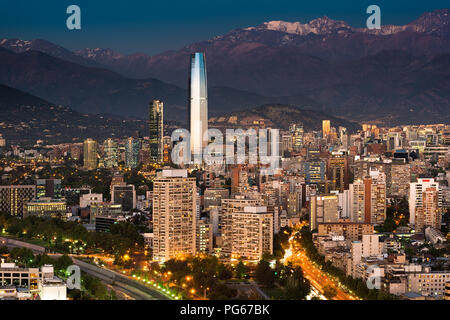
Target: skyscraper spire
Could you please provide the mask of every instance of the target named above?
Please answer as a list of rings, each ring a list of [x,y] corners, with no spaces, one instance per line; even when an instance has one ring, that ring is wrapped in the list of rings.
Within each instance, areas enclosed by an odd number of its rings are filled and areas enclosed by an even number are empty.
[[[208,129],[208,109],[207,86],[207,80],[205,58],[204,53],[193,53],[191,56],[191,68],[189,86],[189,107],[188,124],[190,127],[190,144],[191,152],[193,155],[202,153],[203,149],[207,144],[207,140],[203,140],[203,136]]]

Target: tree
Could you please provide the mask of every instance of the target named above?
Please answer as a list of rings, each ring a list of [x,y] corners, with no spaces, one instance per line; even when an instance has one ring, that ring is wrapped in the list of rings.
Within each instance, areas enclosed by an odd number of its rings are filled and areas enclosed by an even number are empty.
[[[255,277],[258,283],[259,283],[264,286],[269,287],[273,287],[275,279],[275,276],[273,271],[270,267],[270,266],[269,262],[262,260],[258,263],[255,273]]]
[[[71,258],[65,254],[64,255],[58,258],[55,263],[55,269],[59,271],[65,271],[69,266],[73,264],[73,262]]]
[[[324,296],[329,300],[330,300],[334,297],[335,297],[337,293],[337,289],[334,287],[330,285],[325,285],[323,288],[324,292]]]
[[[1,248],[0,246],[0,255],[4,255],[9,254],[9,251],[7,247],[6,246],[2,246]]]
[[[157,262],[152,262],[150,265],[151,270],[159,272],[157,271],[160,271],[161,267],[160,269],[160,264]]]
[[[55,261],[52,258],[45,254],[40,254],[36,256],[33,262],[33,266],[36,267],[40,267],[46,264],[54,264]]]
[[[210,299],[215,300],[222,300],[231,299],[235,297],[237,293],[237,289],[231,288],[224,284],[218,283],[216,283],[211,289],[209,296]]]
[[[17,263],[22,266],[28,266],[32,264],[34,260],[34,256],[33,251],[27,248],[22,248],[16,247],[11,250],[10,254],[10,258]]]
[[[103,299],[107,298],[107,294],[108,292],[105,285],[103,285],[99,279],[83,274],[83,283],[86,290],[97,299]]]
[[[273,254],[276,259],[280,259],[284,257],[285,252],[284,248],[288,247],[288,243],[290,235],[292,231],[289,227],[282,227],[278,233],[274,235],[273,242]]]
[[[236,277],[240,279],[244,279],[248,276],[249,270],[249,269],[241,260],[236,267],[235,269],[236,275]]]
[[[219,264],[218,269],[218,276],[220,280],[228,280],[232,278],[233,274],[232,270],[227,266],[223,264]]]
[[[310,285],[309,281],[304,278],[302,269],[300,267],[296,267],[290,271],[290,275],[287,279],[285,298],[288,299],[298,300],[299,299],[305,299],[308,294],[309,294],[310,290]]]

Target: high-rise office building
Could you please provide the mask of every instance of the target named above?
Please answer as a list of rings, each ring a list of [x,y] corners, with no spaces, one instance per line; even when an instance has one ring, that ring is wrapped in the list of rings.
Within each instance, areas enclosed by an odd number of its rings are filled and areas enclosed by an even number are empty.
[[[153,100],[149,106],[149,133],[150,155],[150,161],[159,163],[163,163],[164,147],[163,140],[164,136],[163,117],[163,102],[159,100]]]
[[[348,166],[348,162],[347,157],[343,156],[338,157],[332,157],[328,158],[327,167],[327,178],[329,181],[329,190],[338,190],[342,192],[346,189],[348,189],[349,182],[348,171],[349,171]]]
[[[121,204],[124,211],[129,211],[136,208],[136,193],[134,185],[128,185],[123,183],[121,184],[116,184],[112,185],[111,192],[111,202],[115,204]]]
[[[112,191],[115,185],[126,185],[123,175],[117,172],[113,175],[110,186],[111,198],[112,200],[114,196],[114,194],[113,196]]]
[[[299,124],[291,124],[289,128],[290,133],[292,136],[292,146],[294,150],[298,152],[303,146],[304,130],[303,125]]]
[[[203,140],[204,135],[208,129],[208,108],[207,85],[207,79],[205,59],[204,53],[195,53],[191,55],[191,65],[189,84],[189,107],[188,122],[190,126],[190,146],[192,154],[200,154],[203,152],[203,148],[207,145],[207,140]]]
[[[61,179],[37,179],[36,182],[36,198],[42,198],[44,197],[54,199],[59,199],[63,196],[62,195]]]
[[[95,170],[97,167],[97,159],[98,149],[97,142],[89,138],[84,141],[83,147],[84,167],[84,168],[88,170]]]
[[[159,173],[154,182],[153,197],[153,230],[154,234],[153,247],[153,260],[163,262],[181,255],[194,255],[196,252],[196,235],[197,225],[196,221],[197,205],[197,200],[196,179],[187,177],[187,170],[164,170]]]
[[[340,125],[339,130],[339,139],[342,146],[346,149],[348,149],[349,143],[349,135],[347,130],[345,127],[341,127]]]
[[[3,137],[1,133],[0,136],[0,148],[5,147],[6,145],[6,141]]]
[[[310,225],[311,231],[317,228],[319,223],[335,223],[339,221],[340,214],[339,209],[339,205],[338,196],[334,194],[333,195],[319,195],[311,196],[311,200]]]
[[[411,166],[407,163],[396,162],[388,163],[389,170],[385,170],[390,173],[387,183],[387,193],[388,195],[401,198],[409,196],[409,190],[411,179]]]
[[[140,143],[139,139],[135,139],[135,138],[130,137],[126,140],[125,145],[125,167],[130,169],[135,168],[138,166],[139,160],[139,155]]]
[[[171,160],[171,154],[173,145],[172,144],[171,137],[169,136],[164,136],[163,139],[163,162],[166,163],[170,162]]]
[[[305,182],[308,184],[319,184],[324,183],[325,179],[325,175],[326,167],[325,162],[319,159],[310,159],[312,160],[305,161],[303,164],[303,168],[305,176]]]
[[[23,217],[24,206],[25,204],[35,198],[36,192],[36,185],[10,185],[8,186],[0,186],[0,212],[5,212],[13,216]]]
[[[280,149],[282,153],[280,154],[285,155],[286,152],[292,152],[293,150],[293,139],[294,141],[293,135],[289,133],[290,134],[282,134],[281,139],[281,145]]]
[[[118,145],[116,141],[110,138],[109,138],[104,141],[103,146],[104,152],[103,161],[105,168],[113,168],[118,166],[119,152],[119,150]]]
[[[331,131],[331,127],[330,120],[323,120],[322,123],[322,130],[323,138],[327,138],[329,135]]]
[[[138,158],[138,163],[144,163],[155,162],[150,159],[150,144],[148,140],[149,139],[141,139],[140,144],[140,148]]]

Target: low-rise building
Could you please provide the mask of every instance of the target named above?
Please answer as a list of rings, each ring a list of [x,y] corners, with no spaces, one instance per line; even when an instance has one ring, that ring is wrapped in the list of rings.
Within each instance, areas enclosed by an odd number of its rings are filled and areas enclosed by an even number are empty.
[[[65,200],[61,200],[48,198],[39,198],[41,199],[36,199],[26,203],[24,206],[23,217],[34,216],[45,218],[60,218],[66,216],[67,208]]]
[[[33,298],[32,296],[38,295],[41,300],[66,300],[67,296],[66,295],[67,291],[66,284],[60,279],[54,275],[54,269],[52,265],[44,265],[40,268],[25,268],[19,267],[14,263],[0,263],[0,298],[25,299]]]

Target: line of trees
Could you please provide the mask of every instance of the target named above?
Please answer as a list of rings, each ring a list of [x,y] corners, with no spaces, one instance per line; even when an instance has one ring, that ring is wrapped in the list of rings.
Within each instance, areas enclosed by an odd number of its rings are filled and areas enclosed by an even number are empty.
[[[109,233],[97,232],[89,232],[81,224],[71,221],[66,221],[59,219],[45,219],[32,216],[22,219],[17,218],[6,214],[0,214],[0,231],[4,229],[8,233],[17,238],[26,240],[33,239],[38,239],[44,242],[53,251],[64,253],[71,253],[77,248],[86,251],[97,249],[102,250],[107,253],[120,257],[129,251],[142,249],[144,245],[143,237],[139,233],[137,229],[132,223],[126,222],[121,222],[112,226]]]
[[[258,264],[255,271],[255,278],[258,283],[269,291],[272,299],[293,300],[305,299],[311,289],[309,281],[303,276],[303,271],[300,267],[291,265],[284,265],[278,262],[272,269],[268,260],[266,259],[270,257],[264,257]]]
[[[206,295],[207,298],[214,300],[224,300],[236,298],[237,290],[228,287],[223,281],[230,280],[233,276],[233,268],[222,263],[214,256],[195,256],[182,260],[172,259],[167,261],[161,271],[163,273],[171,272],[170,280],[179,286],[186,284],[188,288],[192,288],[201,296]]]
[[[392,300],[397,299],[395,296],[380,290],[374,289],[369,289],[366,284],[362,279],[356,279],[350,276],[347,276],[345,272],[333,265],[331,261],[325,261],[324,256],[320,255],[315,246],[312,240],[312,234],[308,228],[305,227],[300,230],[300,237],[297,237],[297,241],[299,241],[305,250],[308,257],[322,267],[322,270],[334,277],[338,278],[340,282],[353,292],[359,297],[366,300]]]

